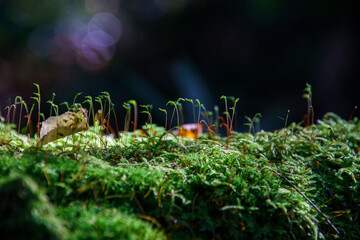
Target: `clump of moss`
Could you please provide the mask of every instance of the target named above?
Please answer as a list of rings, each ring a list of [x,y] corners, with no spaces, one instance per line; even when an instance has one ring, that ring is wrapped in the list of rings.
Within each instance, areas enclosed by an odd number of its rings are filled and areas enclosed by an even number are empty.
[[[161,231],[152,228],[150,224],[130,214],[120,211],[116,208],[103,207],[92,204],[87,204],[79,202],[74,202],[67,206],[62,206],[57,208],[58,215],[65,221],[66,225],[71,232],[71,235],[69,239],[126,239],[133,240],[142,239],[146,240],[151,239],[151,240],[162,239],[164,237]]]
[[[67,239],[68,235],[67,229],[63,225],[56,215],[54,208],[49,201],[46,195],[30,177],[18,174],[14,174],[0,179],[0,194],[1,198],[0,205],[0,229],[1,235],[7,239]]]
[[[347,239],[356,239],[360,234],[360,198],[359,194],[360,160],[358,153],[360,148],[360,123],[358,119],[346,121],[330,113],[315,124],[305,127],[295,123],[277,131],[251,133],[255,117],[249,125],[249,133],[231,132],[231,120],[227,125],[228,133],[226,139],[212,132],[204,134],[194,141],[170,132],[162,127],[147,123],[142,129],[117,135],[104,135],[104,126],[92,127],[87,131],[52,142],[42,148],[34,147],[35,141],[18,133],[9,125],[0,123],[0,174],[6,177],[14,171],[30,176],[46,193],[50,201],[56,208],[56,215],[63,223],[71,239],[104,239],[118,237],[151,239],[155,238],[186,239],[192,238],[209,239],[240,239],[244,238],[259,239],[326,239],[337,238],[342,234]],[[309,200],[319,208],[338,230],[340,234],[335,233],[322,214],[315,210]],[[298,191],[306,195],[308,199],[304,198]]]

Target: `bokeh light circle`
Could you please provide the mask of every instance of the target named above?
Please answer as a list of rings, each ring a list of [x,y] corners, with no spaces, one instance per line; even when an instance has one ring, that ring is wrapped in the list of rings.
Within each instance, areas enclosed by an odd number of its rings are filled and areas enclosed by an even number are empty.
[[[98,31],[100,30],[105,32],[111,36],[114,40],[116,42],[120,39],[122,32],[122,26],[120,21],[117,17],[110,13],[106,12],[101,12],[92,17],[88,25],[88,32]]]

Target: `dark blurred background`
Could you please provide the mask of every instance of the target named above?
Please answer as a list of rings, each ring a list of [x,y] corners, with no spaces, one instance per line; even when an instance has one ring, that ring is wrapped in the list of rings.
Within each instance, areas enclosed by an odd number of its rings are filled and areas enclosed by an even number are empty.
[[[0,1],[0,105],[3,113],[9,99],[13,102],[15,96],[19,95],[32,102],[29,98],[35,90],[33,82],[40,84],[45,114],[50,105],[44,102],[50,99],[52,93],[56,92],[55,103],[70,102],[78,91],[86,95],[97,96],[102,91],[109,92],[120,116],[125,114],[122,103],[133,98],[140,104],[153,104],[154,121],[162,124],[165,116],[157,108],[165,108],[167,101],[180,97],[198,99],[211,111],[216,104],[224,111],[222,95],[238,97],[237,121],[241,127],[245,121],[244,115],[252,116],[258,112],[262,114],[261,129],[270,130],[283,127],[286,114],[290,110],[289,121],[301,122],[308,106],[302,96],[306,82],[313,86],[313,104],[316,120],[330,110],[348,119],[355,105],[359,105],[359,16],[356,1],[330,1],[232,0],[76,0]],[[191,104],[183,102],[186,122],[193,120]]]

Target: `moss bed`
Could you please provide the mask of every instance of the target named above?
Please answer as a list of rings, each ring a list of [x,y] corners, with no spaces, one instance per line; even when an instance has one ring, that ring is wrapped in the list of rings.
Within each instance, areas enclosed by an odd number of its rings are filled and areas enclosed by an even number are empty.
[[[325,118],[308,127],[292,124],[285,128],[271,132],[244,133],[232,132],[227,146],[227,137],[212,136],[205,132],[197,141],[167,133],[163,127],[146,125],[143,130],[123,133],[120,138],[114,138],[109,135],[102,135],[98,128],[92,127],[88,130],[50,143],[41,148],[35,147],[37,140],[18,133],[15,125],[0,123],[0,228],[2,235],[12,239],[246,239],[341,239],[325,219],[299,192],[276,172],[283,176],[312,201],[331,222],[345,239],[360,239],[360,191],[359,187],[360,167],[359,149],[360,143],[360,123],[357,118],[347,122],[334,114],[328,113]],[[148,130],[147,136],[140,135]]]

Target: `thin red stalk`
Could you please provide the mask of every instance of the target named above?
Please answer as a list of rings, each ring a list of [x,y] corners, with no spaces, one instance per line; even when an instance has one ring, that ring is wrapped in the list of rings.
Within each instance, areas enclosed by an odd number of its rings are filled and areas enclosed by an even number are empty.
[[[216,125],[213,124],[209,126],[204,120],[201,120],[200,123],[204,123],[205,124],[207,128],[211,138],[215,146],[215,144],[216,144],[214,139],[212,135],[213,132],[214,134],[214,131],[210,128]]]
[[[119,130],[117,118],[115,112],[115,110],[113,110],[113,112],[115,120],[116,128],[117,138],[119,138]],[[113,136],[116,137],[116,135]]]
[[[15,99],[13,114],[12,121],[13,125],[15,122],[15,121],[16,107],[17,103]]]
[[[228,125],[226,123],[222,123],[221,122],[220,127],[223,126],[225,126],[227,130],[227,144],[226,149],[228,149],[230,136],[231,134],[231,130],[230,130]]]
[[[20,115],[19,119],[18,130],[18,135],[20,132],[21,121],[22,115],[22,110],[23,106],[21,103],[20,111],[19,115]]]
[[[134,109],[134,124],[133,128],[134,138],[136,137],[136,132],[135,134],[137,127],[138,117],[138,113],[137,106],[136,102],[133,103]]]
[[[11,108],[9,105],[8,110],[7,116],[6,118],[7,120],[6,121],[8,125],[10,122],[10,116]]]
[[[172,123],[175,113],[175,109],[174,107],[173,112],[172,117],[171,117],[169,125],[169,128],[171,128]]]
[[[354,114],[357,109],[357,106],[355,106],[352,112],[348,121],[349,123],[352,119]]]
[[[111,132],[115,137],[116,135],[114,131],[110,125],[110,124],[105,118],[104,121],[104,126],[106,129],[106,134],[109,134]]]

